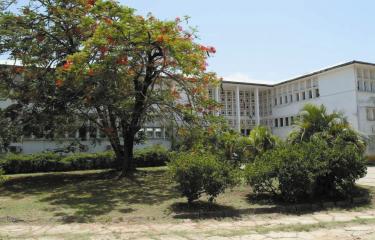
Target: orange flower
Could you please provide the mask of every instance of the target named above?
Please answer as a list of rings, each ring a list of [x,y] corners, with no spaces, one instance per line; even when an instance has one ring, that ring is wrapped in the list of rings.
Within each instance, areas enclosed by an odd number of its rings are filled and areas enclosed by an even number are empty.
[[[158,42],[163,42],[164,40],[164,35],[159,35],[156,40]]]
[[[109,44],[114,44],[115,42],[113,38],[114,37],[109,36],[108,35],[107,40]]]
[[[208,48],[202,45],[199,46],[201,51],[207,51],[208,49]]]
[[[109,25],[110,25],[114,22],[113,21],[112,19],[108,17],[104,17],[103,19],[105,22],[106,23]]]
[[[88,71],[88,75],[91,76],[95,75],[94,74],[93,68],[92,70],[91,67]]]
[[[179,93],[176,89],[173,89],[171,93],[171,95],[175,98],[180,98],[180,94]]]
[[[122,57],[117,60],[117,64],[122,65],[126,65],[128,63],[128,59],[125,55],[125,57]]]
[[[201,71],[205,71],[207,66],[207,63],[203,63],[200,65],[200,69]]]
[[[22,73],[24,71],[23,67],[16,67],[15,70],[16,73]]]
[[[68,59],[63,66],[64,70],[69,70],[73,64],[73,61]]]
[[[87,0],[87,5],[91,6],[95,5],[96,0]]]
[[[55,82],[55,86],[57,87],[61,87],[63,85],[63,81],[61,79],[57,79]]]
[[[212,53],[216,53],[216,49],[215,48],[211,46],[212,47],[208,47],[208,52]]]
[[[104,46],[103,46],[99,48],[99,50],[103,56],[107,51],[108,53],[109,48]]]

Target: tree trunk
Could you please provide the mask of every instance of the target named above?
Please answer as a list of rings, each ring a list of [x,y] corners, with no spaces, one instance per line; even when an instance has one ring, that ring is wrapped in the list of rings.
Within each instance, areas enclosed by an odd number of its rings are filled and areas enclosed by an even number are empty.
[[[125,135],[124,136],[124,156],[122,168],[122,175],[124,176],[128,175],[134,171],[136,166],[135,167],[133,154],[134,142],[134,137],[136,137],[132,134],[127,134]]]

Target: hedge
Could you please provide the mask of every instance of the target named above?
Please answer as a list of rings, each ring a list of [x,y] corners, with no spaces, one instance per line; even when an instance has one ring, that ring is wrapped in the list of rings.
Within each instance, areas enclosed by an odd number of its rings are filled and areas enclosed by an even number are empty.
[[[5,174],[30,173],[41,172],[73,171],[78,170],[101,169],[115,168],[115,162],[114,153],[110,150],[105,152],[91,153],[75,153],[64,157],[52,152],[47,152],[32,154],[6,154],[0,161],[0,169],[4,169]],[[141,149],[134,150],[134,160],[137,167],[164,166],[169,159],[169,151],[160,145],[155,145],[157,146],[148,147]]]

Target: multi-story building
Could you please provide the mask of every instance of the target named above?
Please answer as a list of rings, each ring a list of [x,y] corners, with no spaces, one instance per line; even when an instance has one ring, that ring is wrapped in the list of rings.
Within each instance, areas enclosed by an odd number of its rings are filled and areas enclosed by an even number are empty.
[[[375,153],[375,64],[361,61],[352,61],[323,69],[275,84],[262,84],[243,82],[223,81],[222,86],[209,90],[210,96],[223,105],[219,114],[228,120],[229,125],[246,136],[255,125],[264,125],[269,127],[273,133],[284,139],[292,129],[292,123],[305,103],[324,104],[330,112],[334,110],[343,112],[354,129],[368,137],[369,141],[368,153]],[[17,145],[24,152],[34,152],[53,148],[57,144],[50,141],[30,136]],[[148,144],[160,143],[168,146],[170,142],[164,128],[159,126],[148,126],[143,129],[148,137]],[[73,137],[80,138],[87,143],[89,151],[103,150],[108,144],[101,144],[94,147],[89,142],[90,132],[78,132]],[[90,134],[99,134],[97,131]]]
[[[256,125],[261,124],[270,127],[273,133],[283,138],[287,136],[292,129],[292,123],[305,103],[321,104],[325,105],[329,111],[342,111],[354,129],[366,136],[369,140],[368,153],[375,153],[375,64],[366,62],[356,61],[352,61],[326,68],[272,85],[224,81],[221,89],[212,89],[212,94],[214,98],[222,103],[223,107],[220,114],[227,118],[230,125],[245,135]]]

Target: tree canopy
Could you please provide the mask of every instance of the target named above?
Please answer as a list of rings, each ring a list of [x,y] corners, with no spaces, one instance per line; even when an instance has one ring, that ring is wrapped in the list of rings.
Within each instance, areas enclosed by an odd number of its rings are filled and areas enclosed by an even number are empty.
[[[62,121],[62,116],[66,119],[77,118],[84,123],[89,122],[99,129],[107,136],[124,172],[129,171],[133,168],[132,159],[132,152],[136,134],[145,123],[152,121],[160,121],[174,119],[180,123],[197,123],[217,107],[216,103],[208,97],[208,87],[221,83],[214,73],[206,71],[208,57],[216,52],[215,48],[197,43],[197,33],[195,29],[188,26],[188,18],[177,18],[171,21],[161,21],[150,14],[145,17],[135,14],[135,10],[112,1],[102,0],[52,0],[32,0],[29,5],[22,8],[20,13],[2,12],[0,19],[0,54],[8,53],[13,61],[22,62],[22,66],[1,69],[1,78],[12,91],[10,97],[23,107],[23,113],[48,115],[49,129],[56,129],[56,123],[60,126],[73,121]]]

